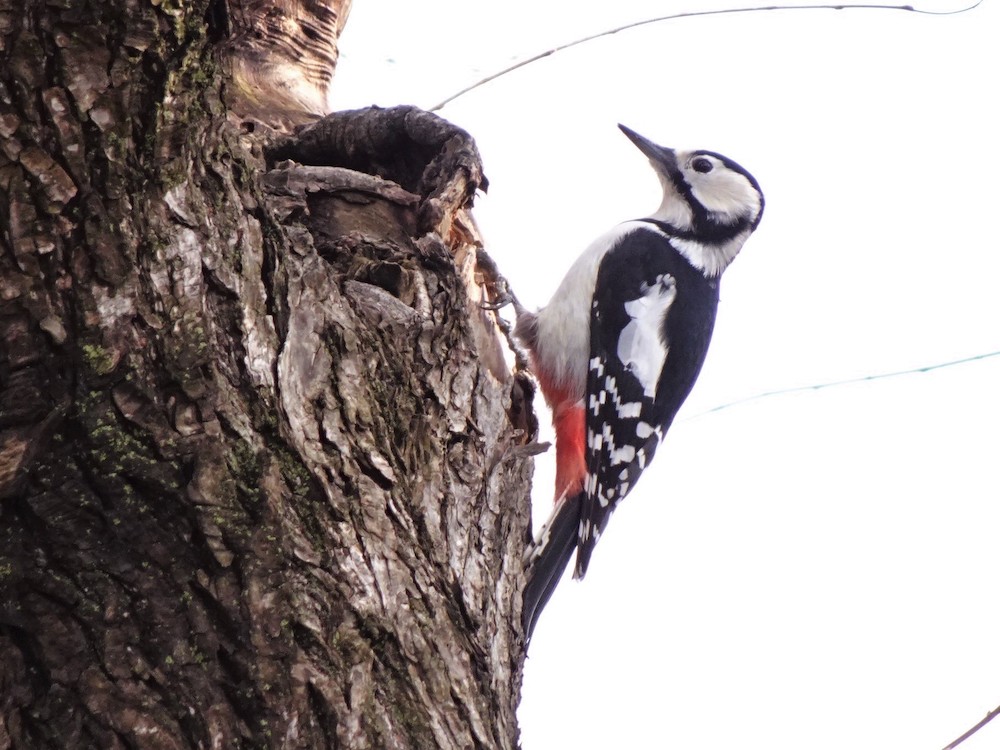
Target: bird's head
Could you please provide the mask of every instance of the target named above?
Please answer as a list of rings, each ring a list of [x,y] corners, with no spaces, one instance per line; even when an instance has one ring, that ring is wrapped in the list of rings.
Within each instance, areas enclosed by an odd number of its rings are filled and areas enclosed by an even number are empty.
[[[659,177],[664,189],[663,203],[653,218],[664,221],[682,232],[688,232],[705,241],[726,241],[739,234],[752,231],[759,223],[764,208],[764,198],[756,179],[745,169],[729,158],[717,153],[703,150],[679,151],[656,144],[623,125],[618,126],[649,160]]]

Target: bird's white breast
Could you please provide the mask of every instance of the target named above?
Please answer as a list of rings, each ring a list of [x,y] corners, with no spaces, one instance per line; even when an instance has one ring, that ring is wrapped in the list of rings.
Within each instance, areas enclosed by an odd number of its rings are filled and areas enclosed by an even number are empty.
[[[590,324],[591,308],[598,270],[603,257],[627,236],[638,230],[651,228],[648,223],[633,221],[618,225],[595,240],[578,258],[567,273],[549,304],[537,314],[538,343],[536,353],[539,363],[554,381],[566,387],[582,401],[585,392],[587,368],[590,350]]]

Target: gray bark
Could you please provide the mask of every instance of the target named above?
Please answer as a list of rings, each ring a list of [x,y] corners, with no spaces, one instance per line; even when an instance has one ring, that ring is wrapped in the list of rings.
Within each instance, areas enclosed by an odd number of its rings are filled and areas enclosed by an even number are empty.
[[[470,211],[474,192],[485,183],[473,140],[444,121],[413,109],[371,110],[324,119],[299,138],[272,144],[228,109],[227,35],[206,2],[62,7],[0,0],[0,594],[0,748],[514,747],[523,647],[519,624],[534,426],[529,383],[508,370],[492,315],[481,310],[481,245]]]

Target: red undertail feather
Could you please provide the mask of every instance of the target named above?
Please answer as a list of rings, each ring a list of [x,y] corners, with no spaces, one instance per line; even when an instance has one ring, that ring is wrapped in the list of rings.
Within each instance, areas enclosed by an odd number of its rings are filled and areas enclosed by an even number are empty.
[[[556,462],[555,499],[557,500],[564,495],[571,496],[579,492],[583,487],[586,474],[585,445],[585,411],[581,404],[565,405],[554,413],[553,422],[556,434]]]
[[[571,394],[569,388],[551,381],[532,355],[532,363],[543,395],[553,414],[553,422],[556,438],[556,475],[554,499],[556,503],[564,495],[574,495],[582,489],[586,474],[585,444],[586,438],[586,425],[582,394]]]

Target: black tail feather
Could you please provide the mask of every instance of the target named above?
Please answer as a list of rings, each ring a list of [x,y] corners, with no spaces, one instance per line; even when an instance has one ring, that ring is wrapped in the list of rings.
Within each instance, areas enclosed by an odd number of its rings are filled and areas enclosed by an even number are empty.
[[[585,494],[581,492],[571,497],[565,497],[559,502],[550,518],[542,529],[535,544],[530,551],[527,566],[528,581],[524,591],[522,615],[522,622],[526,639],[530,638],[541,612],[558,584],[567,565],[577,546],[582,506]]]

